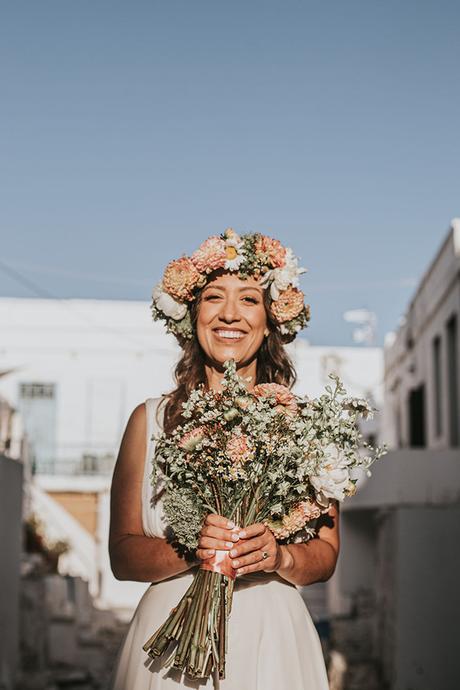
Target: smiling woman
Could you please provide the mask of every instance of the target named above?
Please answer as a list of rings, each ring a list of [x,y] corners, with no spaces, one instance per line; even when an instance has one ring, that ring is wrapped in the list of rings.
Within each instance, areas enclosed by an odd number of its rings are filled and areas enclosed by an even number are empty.
[[[257,353],[265,337],[269,335],[266,310],[263,296],[264,290],[256,278],[241,279],[236,275],[228,273],[221,273],[214,276],[203,290],[198,306],[198,313],[196,321],[197,338],[206,358],[205,369],[208,385],[212,388],[219,384],[221,377],[221,363],[227,360],[234,359],[238,364],[240,375],[251,376],[252,385],[255,385]]]
[[[239,236],[229,229],[222,236],[208,238],[191,257],[183,257],[168,264],[161,282],[154,288],[152,309],[154,318],[164,320],[169,331],[175,334],[184,352],[176,367],[176,389],[161,398],[138,406],[128,422],[113,477],[110,546],[112,569],[118,578],[152,582],[137,609],[120,653],[113,680],[113,690],[161,690],[187,688],[240,690],[327,690],[328,683],[319,640],[307,609],[294,585],[306,585],[329,578],[334,570],[339,548],[337,508],[332,503],[326,520],[318,527],[317,538],[305,543],[280,544],[271,529],[261,523],[238,526],[222,515],[208,514],[203,521],[194,557],[187,559],[173,547],[163,505],[161,480],[151,486],[151,464],[155,454],[155,437],[162,429],[169,436],[182,421],[183,405],[197,385],[213,391],[221,391],[225,361],[233,360],[249,391],[259,384],[291,387],[296,374],[284,347],[309,320],[309,309],[298,286],[299,269],[295,255],[276,240],[260,234]],[[142,650],[153,630],[162,624],[190,586],[197,567],[218,572],[217,553],[224,551],[237,577],[234,588],[225,679],[210,678],[197,681],[162,668],[162,662],[150,659]],[[231,453],[244,453],[246,447],[237,434],[231,446]]]

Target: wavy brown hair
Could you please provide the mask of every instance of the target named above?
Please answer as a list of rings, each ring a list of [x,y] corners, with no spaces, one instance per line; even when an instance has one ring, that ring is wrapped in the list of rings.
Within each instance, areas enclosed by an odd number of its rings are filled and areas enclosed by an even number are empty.
[[[196,336],[196,324],[198,312],[201,301],[201,290],[196,299],[191,306],[191,318],[195,336],[191,339],[183,339],[181,343],[183,353],[175,369],[176,388],[165,397],[163,429],[169,435],[177,425],[186,421],[182,416],[182,403],[186,401],[192,390],[200,384],[206,385],[205,368],[205,354]],[[270,306],[270,297],[268,291],[264,289],[264,304],[266,312],[269,333],[261,345],[257,354],[257,367],[256,384],[263,383],[276,383],[290,387],[296,382],[296,373],[292,362],[284,347],[283,338],[271,313]]]

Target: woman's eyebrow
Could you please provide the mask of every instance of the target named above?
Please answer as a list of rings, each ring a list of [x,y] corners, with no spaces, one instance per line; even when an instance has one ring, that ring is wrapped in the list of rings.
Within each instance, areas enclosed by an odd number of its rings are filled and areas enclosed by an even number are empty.
[[[247,290],[253,290],[259,293],[259,294],[262,293],[263,289],[256,286],[245,286],[238,288],[239,293],[240,292]],[[224,292],[228,289],[226,287],[207,285],[203,290],[203,292],[214,289],[215,290],[219,290],[223,292]]]
[[[212,290],[212,289],[216,290],[225,291],[225,288],[217,286],[210,285],[206,285],[203,289],[203,292],[205,292],[208,290]]]
[[[254,290],[259,293],[262,293],[263,289],[259,287],[253,286],[246,286],[239,288],[239,290],[240,292],[246,290]]]

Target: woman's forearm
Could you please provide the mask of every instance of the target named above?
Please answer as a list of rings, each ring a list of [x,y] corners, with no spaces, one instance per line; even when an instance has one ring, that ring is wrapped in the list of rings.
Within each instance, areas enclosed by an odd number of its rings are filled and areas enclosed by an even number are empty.
[[[179,555],[172,545],[162,538],[139,535],[127,535],[118,538],[116,542],[110,545],[110,556],[112,571],[117,579],[144,582],[158,582],[183,572],[192,567],[193,563],[189,562]]]
[[[283,545],[281,547],[281,565],[277,572],[281,577],[289,582],[298,586],[305,586],[316,582],[320,582],[328,580],[334,572],[337,559],[337,553],[332,545],[326,541],[319,539],[313,539],[306,543]]]

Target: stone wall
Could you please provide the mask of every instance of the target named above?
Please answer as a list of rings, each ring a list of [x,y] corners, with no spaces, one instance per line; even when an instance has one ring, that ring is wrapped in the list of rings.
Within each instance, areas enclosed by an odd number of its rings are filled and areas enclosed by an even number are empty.
[[[111,612],[95,608],[86,582],[80,578],[66,577],[56,574],[46,575],[31,575],[22,578],[21,588],[20,635],[20,672],[15,690],[58,690],[62,688],[78,688],[82,690],[105,690],[109,686],[110,675],[120,643],[125,632],[125,624],[120,623]]]

